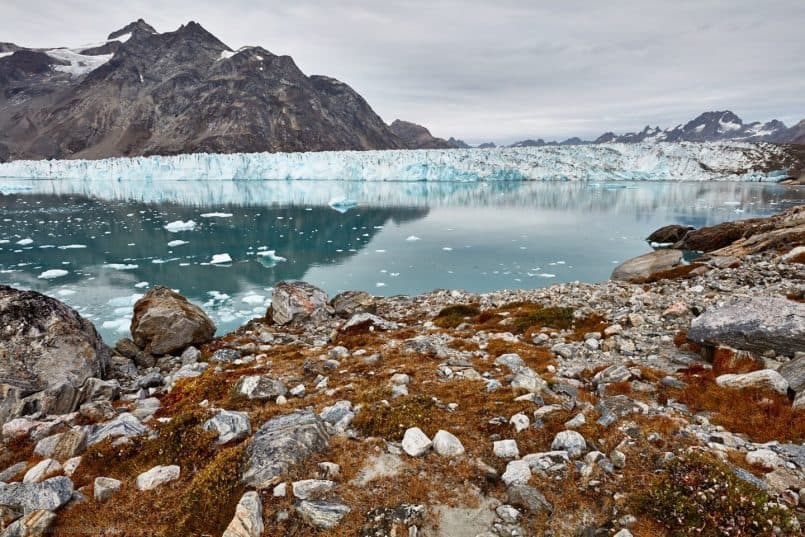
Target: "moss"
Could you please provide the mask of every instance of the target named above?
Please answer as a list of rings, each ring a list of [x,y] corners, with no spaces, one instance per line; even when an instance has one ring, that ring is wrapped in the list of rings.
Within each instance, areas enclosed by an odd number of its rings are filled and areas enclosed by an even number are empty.
[[[435,434],[435,415],[436,406],[432,399],[424,396],[414,396],[395,399],[388,405],[382,402],[375,402],[370,409],[365,409],[358,414],[353,422],[354,426],[366,436],[375,436],[394,441],[400,441],[406,429],[412,427],[419,427],[428,434]]]
[[[454,328],[466,321],[470,318],[474,318],[480,314],[480,310],[477,305],[471,304],[461,304],[446,307],[441,310],[434,320],[434,323],[441,328]]]
[[[772,503],[771,498],[764,492],[747,482],[737,477],[730,467],[714,458],[703,454],[691,453],[670,463],[666,474],[637,499],[637,507],[640,512],[651,516],[667,528],[676,536],[696,535],[706,537],[772,535],[774,526],[780,528],[783,535],[796,535],[794,518],[789,512]]]
[[[243,493],[244,488],[240,481],[240,466],[245,445],[221,450],[211,462],[194,476],[186,491],[178,501],[175,511],[177,517],[167,533],[167,537],[183,537],[189,535],[221,535],[234,515],[235,507]]]

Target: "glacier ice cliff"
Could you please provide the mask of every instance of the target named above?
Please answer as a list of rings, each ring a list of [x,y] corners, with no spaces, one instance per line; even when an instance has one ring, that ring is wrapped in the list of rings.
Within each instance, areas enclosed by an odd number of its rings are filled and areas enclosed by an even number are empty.
[[[91,160],[16,161],[0,164],[0,177],[15,178],[102,180],[340,180],[363,181],[460,181],[519,180],[602,181],[630,180],[703,181],[709,180],[774,181],[786,175],[784,148],[771,144],[755,143],[643,143],[527,148],[501,148],[490,150],[410,150],[284,153],[196,154]]]

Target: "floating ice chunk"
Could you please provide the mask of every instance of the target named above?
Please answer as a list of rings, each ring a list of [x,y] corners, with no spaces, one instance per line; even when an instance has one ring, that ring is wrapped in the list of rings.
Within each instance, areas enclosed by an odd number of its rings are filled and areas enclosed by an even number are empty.
[[[112,330],[118,333],[125,333],[130,330],[131,322],[131,317],[121,317],[116,319],[104,321],[102,324],[102,327],[107,330]]]
[[[171,241],[166,244],[170,247],[176,247],[188,244],[188,241],[180,240],[173,240]]]
[[[451,247],[443,247],[442,250],[445,251],[451,251],[454,249]]]
[[[18,240],[16,244],[24,246],[32,244],[34,241],[30,238],[25,238],[25,239]]]
[[[724,201],[723,204],[729,206],[737,206],[741,205],[742,202],[738,201]]]
[[[127,264],[113,263],[104,265],[107,267],[116,270],[132,270],[140,267],[136,264]]]
[[[541,273],[536,275],[545,278],[555,278],[556,276],[555,274],[547,273]]]
[[[220,254],[214,254],[210,262],[212,264],[226,264],[232,262],[232,257],[227,253]]]
[[[384,249],[376,249],[375,252],[378,253],[386,253],[386,250]]]
[[[0,239],[0,244],[8,244],[10,241],[6,239],[2,239],[1,241]]]
[[[262,295],[251,294],[241,298],[242,302],[252,305],[261,305],[265,303],[266,297]]]
[[[191,231],[195,229],[196,223],[192,220],[184,221],[179,220],[168,223],[163,228],[172,233],[184,231]]]
[[[213,212],[211,213],[204,213],[200,215],[203,218],[229,218],[233,216],[233,213]]]
[[[259,257],[258,261],[263,265],[268,268],[274,267],[277,263],[286,261],[288,260],[284,257],[276,255],[276,250],[262,250],[264,251],[259,251],[255,254]]]
[[[150,282],[144,281],[142,281],[135,284],[134,287],[139,289],[143,288],[148,287],[149,283]]]
[[[115,297],[109,300],[107,303],[109,306],[114,308],[131,307],[141,298],[145,295],[135,293],[128,296]]]
[[[76,294],[76,291],[72,289],[59,289],[56,293],[60,296],[70,296]]]
[[[62,250],[77,249],[83,249],[87,248],[87,246],[82,244],[70,244],[68,245],[58,246],[58,249]]]
[[[329,204],[328,202],[329,207],[343,214],[350,210],[354,208],[358,205],[357,201],[341,196],[330,199]]]
[[[375,284],[377,288],[384,287],[386,286],[386,283],[382,282],[378,282]]]
[[[50,269],[52,270],[47,270],[38,275],[38,279],[54,279],[59,278],[65,276],[70,273],[66,270],[60,269]]]

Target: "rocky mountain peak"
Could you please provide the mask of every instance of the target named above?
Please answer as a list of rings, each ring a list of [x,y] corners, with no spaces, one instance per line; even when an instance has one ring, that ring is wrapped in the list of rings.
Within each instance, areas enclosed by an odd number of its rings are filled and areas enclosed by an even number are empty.
[[[433,136],[428,129],[420,125],[410,122],[397,119],[388,127],[399,138],[400,138],[409,149],[447,149],[456,147],[447,141]]]
[[[136,21],[130,23],[120,29],[109,34],[107,40],[113,40],[118,38],[127,34],[133,34],[137,32],[140,32],[148,34],[157,34],[158,32],[150,25],[141,18]]]

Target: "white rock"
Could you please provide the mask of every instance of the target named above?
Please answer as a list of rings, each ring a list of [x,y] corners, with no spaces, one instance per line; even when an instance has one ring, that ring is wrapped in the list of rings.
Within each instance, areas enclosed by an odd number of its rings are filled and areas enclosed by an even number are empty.
[[[570,429],[574,429],[580,427],[586,423],[586,419],[583,413],[578,413],[576,416],[569,420],[564,424],[566,428]]]
[[[94,480],[93,489],[93,494],[95,501],[102,502],[108,499],[116,493],[122,487],[122,482],[119,480],[107,477],[98,477]]]
[[[295,497],[299,499],[307,499],[327,492],[336,487],[336,483],[329,480],[308,479],[292,482],[292,492]]]
[[[758,450],[746,452],[746,462],[750,464],[762,467],[769,470],[772,470],[784,464],[783,460],[772,450],[764,449],[758,449]]]
[[[393,384],[401,384],[406,385],[410,383],[411,379],[409,375],[402,373],[397,373],[391,376],[390,382]]]
[[[44,459],[27,471],[23,478],[23,483],[38,483],[48,478],[62,473],[63,467],[59,462],[53,459]]]
[[[419,427],[414,427],[406,430],[402,442],[403,450],[409,455],[415,457],[419,457],[429,450],[432,446],[432,442]]]
[[[580,456],[586,450],[587,446],[585,439],[581,434],[575,431],[567,430],[557,433],[552,443],[551,448],[553,450],[560,450],[567,451],[570,457],[575,457]]]
[[[204,422],[203,427],[206,431],[216,432],[218,436],[217,444],[223,444],[245,438],[251,432],[251,428],[248,414],[244,412],[238,412],[225,410],[221,410],[217,415]]]
[[[259,494],[254,491],[249,491],[242,496],[236,508],[234,516],[221,537],[260,537],[264,530],[264,525],[262,515],[262,505]]]
[[[71,477],[79,467],[82,460],[82,456],[77,456],[69,459],[64,462],[63,467],[63,471],[66,476]]]
[[[530,420],[525,414],[519,413],[514,415],[510,418],[509,423],[514,427],[516,432],[520,432],[527,429],[530,424]]]
[[[441,456],[458,456],[464,454],[465,450],[463,445],[459,439],[448,431],[443,430],[439,430],[433,438],[433,448],[435,452]]]
[[[788,389],[788,383],[781,374],[774,370],[769,369],[765,369],[743,374],[728,374],[722,375],[716,378],[716,384],[723,387],[736,389],[751,388],[757,388],[770,389],[781,394],[786,394]]]
[[[287,494],[287,483],[284,482],[277,485],[273,488],[273,496],[276,497],[285,497]]]
[[[531,477],[531,472],[529,463],[524,460],[515,460],[508,463],[502,479],[507,486],[518,485],[523,485],[527,484]]]
[[[512,439],[505,439],[507,440],[493,441],[493,452],[497,457],[505,459],[511,459],[519,457],[519,450],[516,441]]]
[[[169,482],[178,479],[180,475],[180,467],[176,465],[168,466],[156,466],[147,471],[140,474],[136,479],[136,485],[139,490],[144,491],[151,490],[161,485]]]

